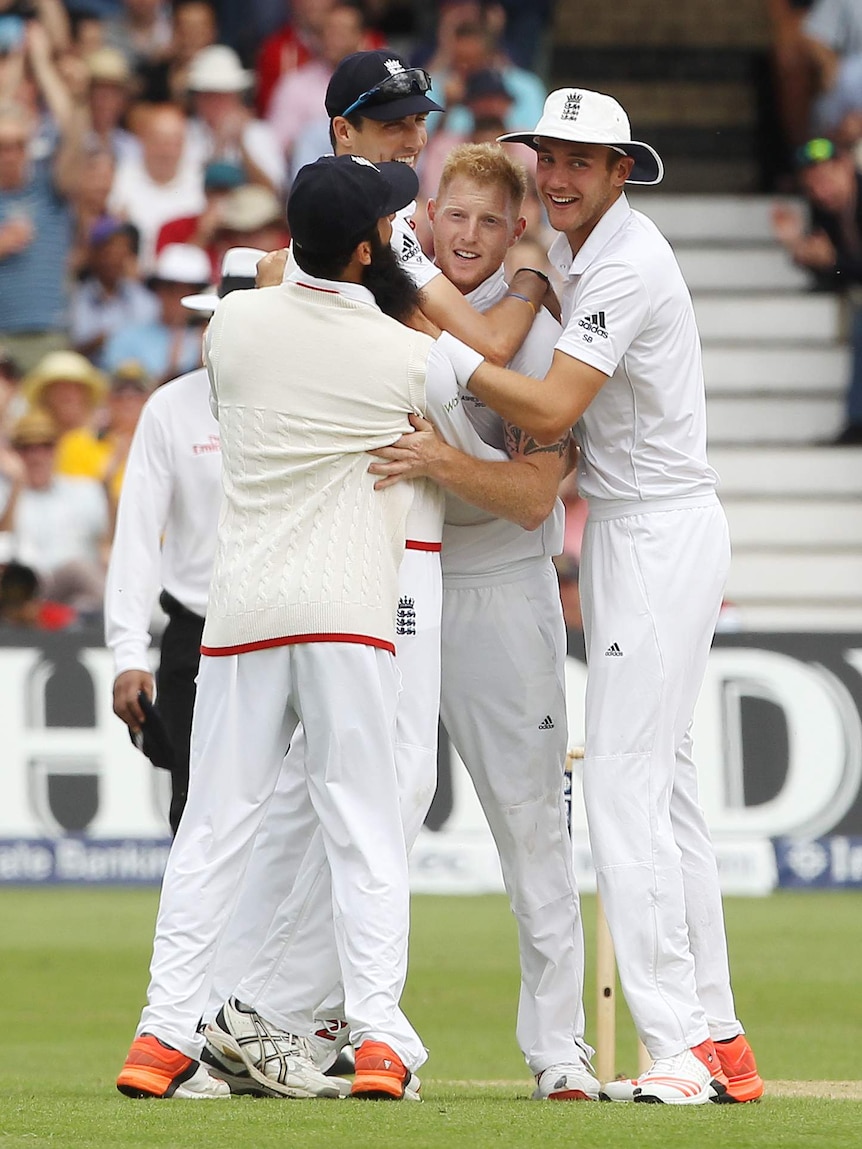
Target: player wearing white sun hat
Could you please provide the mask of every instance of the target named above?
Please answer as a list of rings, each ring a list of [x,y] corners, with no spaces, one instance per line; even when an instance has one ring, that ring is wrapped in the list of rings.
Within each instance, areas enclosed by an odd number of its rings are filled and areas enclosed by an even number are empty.
[[[580,448],[579,487],[590,503],[581,566],[581,591],[588,659],[584,788],[594,860],[617,955],[622,985],[639,1033],[653,1058],[652,1068],[620,1093],[629,1099],[677,1104],[754,1100],[764,1088],[733,1003],[715,855],[698,802],[690,729],[729,564],[728,526],[715,493],[716,475],[707,462],[705,401],[699,337],[689,293],[670,246],[649,219],[629,207],[624,192],[626,182],[658,183],[664,169],[652,147],[633,139],[624,109],[608,95],[568,87],[550,94],[537,128],[499,138],[526,143],[538,152],[537,186],[551,224],[559,234],[548,255],[563,278],[563,328],[549,373],[538,383],[485,363],[470,377],[470,391],[541,442],[552,442],[571,425]]]

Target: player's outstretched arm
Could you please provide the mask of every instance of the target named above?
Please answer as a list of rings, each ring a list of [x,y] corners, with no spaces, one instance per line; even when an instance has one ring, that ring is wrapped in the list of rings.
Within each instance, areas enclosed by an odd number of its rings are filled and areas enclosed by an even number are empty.
[[[516,354],[530,329],[533,320],[547,292],[547,283],[531,270],[523,269],[513,277],[510,294],[486,312],[481,313],[471,306],[457,288],[443,275],[438,275],[422,288],[421,305],[424,315],[439,328],[449,332],[480,353],[491,363],[505,364]]]
[[[526,530],[538,529],[552,510],[568,456],[568,432],[560,442],[549,447],[542,447],[516,428],[507,427],[507,448],[513,458],[494,460],[479,459],[447,444],[429,421],[418,416],[410,416],[415,432],[404,436],[391,446],[374,452],[377,460],[368,469],[379,477],[374,488],[382,489],[404,479],[427,477],[463,500],[493,515],[516,523]]]
[[[560,440],[579,419],[608,378],[602,371],[560,351],[556,351],[549,371],[544,379],[534,379],[484,361],[472,375],[469,382],[470,391],[509,422],[521,428],[539,444],[552,444]]]

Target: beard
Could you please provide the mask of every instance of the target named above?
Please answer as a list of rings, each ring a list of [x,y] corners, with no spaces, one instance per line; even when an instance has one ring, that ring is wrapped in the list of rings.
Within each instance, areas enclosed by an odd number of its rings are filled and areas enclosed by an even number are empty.
[[[383,313],[399,321],[405,321],[419,305],[419,290],[412,279],[402,266],[390,244],[383,242],[375,231],[371,239],[372,258],[370,264],[363,269],[362,283],[373,295],[378,306]]]

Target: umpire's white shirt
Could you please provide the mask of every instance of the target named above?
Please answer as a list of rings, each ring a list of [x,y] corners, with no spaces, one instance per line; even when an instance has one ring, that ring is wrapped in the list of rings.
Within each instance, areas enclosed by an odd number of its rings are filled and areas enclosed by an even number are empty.
[[[149,627],[158,591],[161,586],[185,607],[204,617],[216,544],[216,531],[221,495],[219,429],[209,405],[210,387],[206,370],[202,367],[159,388],[146,402],[135,430],[125,470],[105,591],[106,644],[113,650],[116,675],[130,669],[149,670]]]
[[[580,447],[579,491],[589,499],[641,501],[691,495],[701,496],[715,489],[717,478],[706,459],[706,413],[700,342],[690,295],[670,245],[648,218],[631,209],[624,194],[603,216],[573,260],[567,238],[560,233],[548,255],[565,279],[561,303],[565,328],[556,348],[610,376],[577,425],[574,433]]]

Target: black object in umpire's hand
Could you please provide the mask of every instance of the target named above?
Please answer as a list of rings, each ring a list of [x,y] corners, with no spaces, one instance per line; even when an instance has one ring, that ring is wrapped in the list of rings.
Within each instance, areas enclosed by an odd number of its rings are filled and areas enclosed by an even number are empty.
[[[155,767],[172,772],[176,770],[176,763],[173,746],[166,726],[156,706],[145,692],[141,691],[138,695],[138,701],[144,714],[144,722],[139,733],[135,734],[130,729],[130,736],[133,743],[151,762]]]

